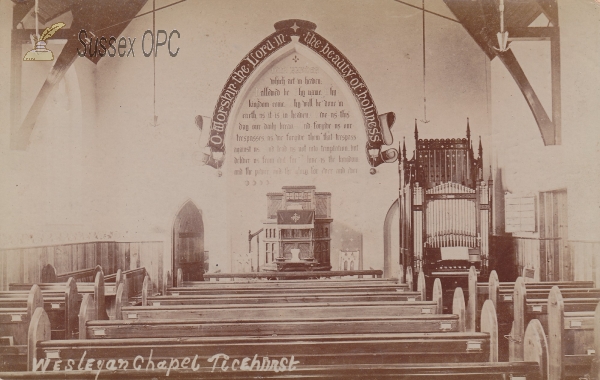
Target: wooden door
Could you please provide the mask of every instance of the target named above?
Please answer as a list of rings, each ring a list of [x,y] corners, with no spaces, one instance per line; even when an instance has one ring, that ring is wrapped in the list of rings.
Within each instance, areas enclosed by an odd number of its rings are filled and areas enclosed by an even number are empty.
[[[178,268],[182,269],[184,281],[203,281],[203,274],[208,268],[205,262],[204,241],[204,232],[202,216],[197,207],[190,201],[183,206],[176,218],[173,229],[173,263],[174,273],[177,273]]]

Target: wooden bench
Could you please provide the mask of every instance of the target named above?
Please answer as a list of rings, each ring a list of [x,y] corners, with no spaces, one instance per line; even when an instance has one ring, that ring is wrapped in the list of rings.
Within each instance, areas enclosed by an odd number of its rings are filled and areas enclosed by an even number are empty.
[[[222,304],[248,304],[271,303],[291,303],[314,302],[337,302],[344,301],[349,302],[386,301],[422,301],[420,292],[392,293],[385,294],[365,292],[355,293],[297,293],[291,292],[282,294],[266,295],[247,294],[241,295],[236,294],[208,295],[193,296],[195,295],[156,296],[148,297],[148,305],[195,305]]]
[[[255,313],[252,319],[246,311],[248,308],[253,310],[258,309],[251,304],[233,304],[239,308],[222,310],[218,318],[174,319],[153,319],[117,321],[87,321],[87,338],[98,337],[106,338],[123,336],[132,337],[144,337],[145,331],[155,337],[194,336],[221,336],[240,335],[244,336],[305,334],[314,333],[326,333],[333,334],[366,332],[419,332],[464,331],[464,300],[455,304],[454,315],[428,314],[397,316],[381,316],[370,313],[368,306],[359,310],[348,316],[335,315],[300,317],[293,315],[281,316],[277,318],[269,317],[261,318],[260,313]],[[441,294],[441,283],[436,281],[436,294]],[[179,308],[172,308],[172,317],[179,314]],[[329,306],[330,300],[319,300]],[[315,301],[316,311],[322,305]],[[125,309],[126,319],[131,309]],[[348,300],[335,300],[351,304]],[[240,307],[245,309],[243,313],[238,312]],[[276,302],[266,297],[265,301]]]
[[[550,365],[549,380],[558,380],[566,378],[591,378],[592,363],[596,356],[594,337],[594,329],[599,327],[594,325],[600,311],[600,307],[597,301],[593,311],[580,311],[572,312],[566,311],[565,299],[563,298],[561,290],[557,287],[553,287],[549,294],[547,302],[548,317],[547,321],[548,325],[548,338]]]
[[[14,300],[0,307],[0,371],[13,370],[22,368],[26,363],[28,329],[34,312],[37,308],[44,308],[44,303],[43,296],[39,288],[33,285],[24,301],[22,299]]]
[[[105,276],[105,283],[114,283],[118,285],[121,281],[125,283],[125,289],[127,292],[128,299],[129,298],[139,297],[141,295],[143,282],[147,274],[145,267],[138,268],[122,271],[119,269],[117,273]]]
[[[508,338],[499,342],[500,360],[508,360],[511,348],[511,343],[514,339],[523,341],[517,337],[513,336],[514,307],[515,299],[515,286],[516,282],[499,282],[496,272],[491,271],[488,283],[478,282],[473,285],[474,277],[470,277],[469,282],[471,289],[476,289],[476,297],[470,298],[467,308],[467,314],[478,315],[482,304],[486,299],[490,299],[494,304],[496,308],[498,316],[499,332],[500,336],[504,336]],[[592,289],[595,284],[591,281],[581,281],[531,282],[531,280],[521,277],[517,281],[523,284],[528,292],[538,298],[542,298],[538,303],[544,304],[548,293],[553,286],[557,286],[562,290],[568,293],[586,292],[589,298],[598,290]],[[520,336],[523,336],[527,321],[523,320]],[[542,325],[545,329],[546,325],[545,316],[541,315],[536,311],[542,320]],[[545,313],[545,307],[543,304],[540,309]],[[536,304],[535,309],[539,310],[540,306]],[[480,324],[476,320],[475,325]],[[531,307],[533,313],[533,304]]]
[[[352,271],[309,271],[287,272],[256,272],[234,273],[204,273],[203,278],[208,281],[214,280],[218,281],[221,279],[228,279],[232,281],[236,279],[304,279],[310,279],[336,277],[353,276],[363,276],[367,275],[376,278],[382,278],[383,270],[354,270]]]
[[[96,274],[101,267],[97,266],[93,268],[89,268],[58,274],[52,264],[47,264],[42,268],[41,272],[40,283],[49,283],[66,282],[70,278],[74,278],[76,282],[93,282],[95,278]]]
[[[518,360],[522,360],[524,349],[522,338],[524,334],[524,327],[531,319],[538,319],[546,332],[548,328],[548,297],[553,287],[544,289],[538,286],[534,289],[520,277],[515,284],[513,299],[514,321],[509,340],[509,355],[514,356]],[[593,311],[600,300],[600,295],[597,288],[568,289],[561,289],[564,307],[565,312],[570,312]]]
[[[94,282],[75,282],[76,289],[78,296],[76,297],[78,304],[74,310],[79,310],[79,304],[84,294],[88,294],[93,295],[93,299],[98,303],[98,309],[102,315],[102,319],[108,319],[108,313],[114,314],[116,292],[117,284],[106,284],[104,281],[104,275],[100,267],[96,267]],[[57,293],[64,292],[66,283],[41,283],[36,285],[40,288],[42,292]],[[21,291],[30,289],[33,284],[10,283],[9,286],[9,291]]]
[[[532,340],[531,347],[540,349],[530,355],[531,361],[519,363],[493,363],[492,348],[497,342],[497,332],[473,333],[458,333],[348,334],[260,337],[174,338],[114,339],[67,341],[50,341],[44,335],[46,319],[41,308],[35,313],[30,331],[30,369],[36,368],[36,372],[0,374],[4,378],[75,378],[64,368],[70,366],[81,379],[96,376],[100,378],[164,378],[170,376],[178,378],[329,378],[333,379],[352,378],[395,378],[432,377],[470,379],[521,378],[541,380],[544,376],[545,344],[533,342],[539,335],[527,333],[527,339]],[[493,328],[496,315],[490,301],[484,308],[486,315],[481,318],[485,326]],[[56,366],[61,377],[52,371]]]
[[[81,300],[75,280],[72,278],[65,283],[61,283],[51,287],[42,287],[38,285],[32,285],[30,289],[36,288],[40,289],[44,302],[43,306],[47,313],[51,322],[53,339],[68,339],[73,338],[77,331],[77,322],[79,307]],[[0,292],[0,307],[8,306],[12,304],[26,304],[30,291],[20,290],[12,290]]]

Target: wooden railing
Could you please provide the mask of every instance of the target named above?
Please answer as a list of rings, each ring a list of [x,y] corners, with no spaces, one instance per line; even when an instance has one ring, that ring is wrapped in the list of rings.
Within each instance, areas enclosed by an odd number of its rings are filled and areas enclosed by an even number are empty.
[[[288,278],[323,278],[347,276],[371,276],[374,278],[381,278],[383,271],[381,270],[356,270],[352,271],[312,271],[290,272],[261,272],[239,273],[204,273],[204,279],[209,281],[213,279],[217,281],[220,279],[246,279],[250,278],[263,279],[275,278],[279,279]]]

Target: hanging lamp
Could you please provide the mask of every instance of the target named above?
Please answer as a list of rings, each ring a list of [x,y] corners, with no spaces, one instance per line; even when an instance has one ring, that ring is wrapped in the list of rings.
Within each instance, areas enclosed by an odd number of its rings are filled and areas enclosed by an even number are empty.
[[[426,104],[427,100],[426,93],[426,48],[425,25],[425,11],[424,0],[422,0],[422,46],[423,50],[422,54],[423,58],[423,97],[424,101],[423,105],[424,113],[424,118],[420,122],[427,123],[431,122],[427,118],[427,112],[426,114],[427,109]]]

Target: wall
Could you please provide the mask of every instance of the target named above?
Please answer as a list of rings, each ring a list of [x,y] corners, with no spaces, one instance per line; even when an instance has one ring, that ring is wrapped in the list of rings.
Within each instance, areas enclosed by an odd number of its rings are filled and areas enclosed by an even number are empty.
[[[205,249],[210,252],[210,271],[231,270],[231,261],[227,193],[234,190],[243,196],[243,189],[227,189],[227,178],[217,176],[216,170],[201,164],[200,132],[193,122],[196,115],[211,116],[220,91],[234,67],[259,42],[274,31],[273,23],[295,17],[317,23],[317,32],[334,44],[357,68],[374,97],[379,113],[394,111],[398,117],[394,128],[395,146],[406,136],[409,151],[413,149],[412,132],[415,118],[423,119],[421,11],[390,1],[363,2],[359,1],[247,1],[241,8],[230,2],[206,1],[190,1],[162,10],[156,14],[156,29],[178,30],[182,38],[173,41],[180,50],[176,57],[170,57],[164,48],[156,58],[156,111],[158,125],[152,125],[154,113],[153,58],[142,55],[140,44],[134,58],[103,58],[97,66],[97,162],[92,203],[100,210],[95,217],[100,229],[126,230],[162,234],[168,239],[176,212],[186,199],[191,199],[202,212],[205,226]],[[471,119],[472,135],[487,134],[486,58],[459,24],[427,14],[427,62],[428,124],[421,123],[421,137],[464,137],[467,116]],[[370,192],[355,206],[354,219],[369,221],[362,226],[364,253],[364,268],[383,268],[383,236],[381,228],[387,211],[397,195],[398,178],[396,164],[378,167],[378,174],[370,176],[366,164],[360,181],[368,184]],[[153,27],[150,15],[132,21],[123,34],[140,42],[144,31]],[[442,2],[427,4],[432,10],[453,17]],[[352,191],[352,185],[336,191],[338,207],[344,207],[344,192]],[[150,1],[142,12],[151,10]],[[331,191],[319,185],[318,190]]]
[[[31,283],[40,282],[41,270],[47,264],[53,265],[58,275],[76,270],[93,268],[97,265],[101,265],[105,275],[116,273],[117,269],[125,270],[145,267],[153,282],[154,290],[162,289],[163,277],[162,254],[164,249],[162,241],[134,242],[97,241],[91,242],[29,247],[6,249],[0,249],[0,290],[8,290],[9,283]]]
[[[586,258],[600,240],[599,226],[600,220],[600,200],[596,194],[600,181],[600,133],[596,125],[600,115],[598,108],[593,104],[600,95],[598,72],[600,68],[600,46],[598,39],[600,28],[600,5],[591,1],[579,1],[559,0],[559,15],[561,46],[562,118],[562,144],[553,146],[544,146],[536,123],[519,89],[501,62],[497,59],[491,63],[493,161],[496,183],[502,183],[502,189],[496,194],[508,191],[517,195],[536,195],[540,192],[567,189],[568,242],[563,242],[567,247],[562,280],[591,278],[580,264],[588,260],[596,274],[600,269],[596,262]],[[547,111],[551,113],[550,58],[549,42],[512,42],[511,47]],[[536,266],[538,277],[540,268],[539,255],[540,239],[539,229],[534,233],[523,233],[513,234],[516,238],[517,255],[523,261]],[[496,214],[496,233],[503,234],[502,215]],[[497,197],[495,207],[497,212],[503,210],[501,197]]]

